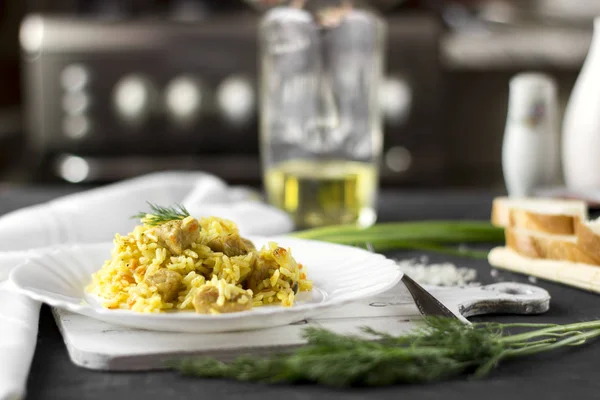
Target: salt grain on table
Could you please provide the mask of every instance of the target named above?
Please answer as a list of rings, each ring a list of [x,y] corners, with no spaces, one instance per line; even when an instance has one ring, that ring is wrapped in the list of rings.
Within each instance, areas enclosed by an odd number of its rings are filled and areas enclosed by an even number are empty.
[[[443,286],[476,286],[480,284],[474,281],[477,275],[476,269],[457,267],[451,263],[426,264],[428,257],[422,256],[418,261],[414,259],[397,261],[399,268],[406,274],[419,283],[424,284]]]

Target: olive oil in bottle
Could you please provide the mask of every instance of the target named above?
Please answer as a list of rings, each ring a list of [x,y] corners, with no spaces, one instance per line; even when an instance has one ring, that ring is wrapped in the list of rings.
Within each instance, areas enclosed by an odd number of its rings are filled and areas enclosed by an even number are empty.
[[[368,163],[340,160],[327,161],[307,160],[292,160],[272,166],[265,171],[265,185],[268,198],[271,203],[285,211],[293,218],[297,228],[306,228],[337,224],[357,224],[361,226],[368,226],[375,222],[376,218],[374,208],[378,179],[376,165]]]

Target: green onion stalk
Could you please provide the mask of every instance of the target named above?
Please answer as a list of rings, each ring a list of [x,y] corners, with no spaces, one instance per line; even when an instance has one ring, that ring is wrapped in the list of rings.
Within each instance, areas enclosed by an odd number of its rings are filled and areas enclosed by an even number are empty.
[[[361,246],[369,245],[374,251],[407,250],[422,250],[478,258],[487,258],[487,252],[467,249],[460,245],[478,243],[500,243],[504,241],[504,229],[494,226],[487,222],[477,221],[421,221],[417,222],[404,222],[382,223],[366,228],[361,228],[354,225],[341,225],[310,229],[291,233],[294,237],[348,245]]]

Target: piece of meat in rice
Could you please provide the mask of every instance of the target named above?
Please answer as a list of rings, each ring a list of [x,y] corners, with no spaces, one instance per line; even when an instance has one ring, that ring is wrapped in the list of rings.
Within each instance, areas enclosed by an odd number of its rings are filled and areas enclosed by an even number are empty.
[[[247,288],[251,290],[255,293],[259,293],[263,288],[259,289],[260,283],[269,278],[274,274],[274,272],[282,266],[286,267],[290,262],[294,262],[287,250],[281,247],[275,247],[266,254],[260,254],[255,263],[252,270],[248,276],[246,282]],[[290,281],[291,287],[295,294],[298,292],[298,282]]]
[[[237,234],[230,234],[230,235],[218,237],[212,240],[207,244],[211,250],[217,252],[221,252],[227,256],[230,257],[245,255],[256,249],[253,244],[250,240],[241,237]]]
[[[200,234],[200,227],[198,221],[193,218],[189,217],[182,220],[176,220],[170,221],[159,226],[155,229],[155,233],[159,241],[159,244],[169,249],[170,252],[174,255],[181,255],[183,251],[190,248],[191,244],[197,240]]]
[[[146,280],[150,285],[155,286],[163,301],[170,302],[176,299],[180,290],[182,287],[182,275],[177,272],[166,269],[161,269],[147,276]]]
[[[221,313],[229,313],[250,310],[252,307],[252,298],[246,293],[240,293],[236,294],[230,299],[226,299],[223,305],[218,304],[219,290],[216,286],[208,285],[201,287],[194,297],[193,302],[196,313],[209,314],[214,312]]]

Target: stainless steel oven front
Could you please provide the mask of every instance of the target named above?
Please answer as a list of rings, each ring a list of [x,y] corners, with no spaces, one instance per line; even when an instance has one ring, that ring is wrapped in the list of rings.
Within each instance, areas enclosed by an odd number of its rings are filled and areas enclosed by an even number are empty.
[[[30,15],[22,22],[20,39],[22,51],[27,142],[36,180],[64,180],[72,182],[107,182],[157,170],[172,169],[196,169],[215,173],[231,181],[251,184],[260,182],[257,123],[257,49],[256,38],[257,16],[250,14],[224,16],[190,23],[167,20],[114,20],[36,15]],[[442,88],[438,46],[441,27],[436,19],[424,15],[401,14],[388,16],[387,78],[380,92],[386,123],[385,151],[382,163],[383,184],[431,184],[440,180],[444,159],[441,147],[433,145],[439,134],[435,114],[440,106]]]

